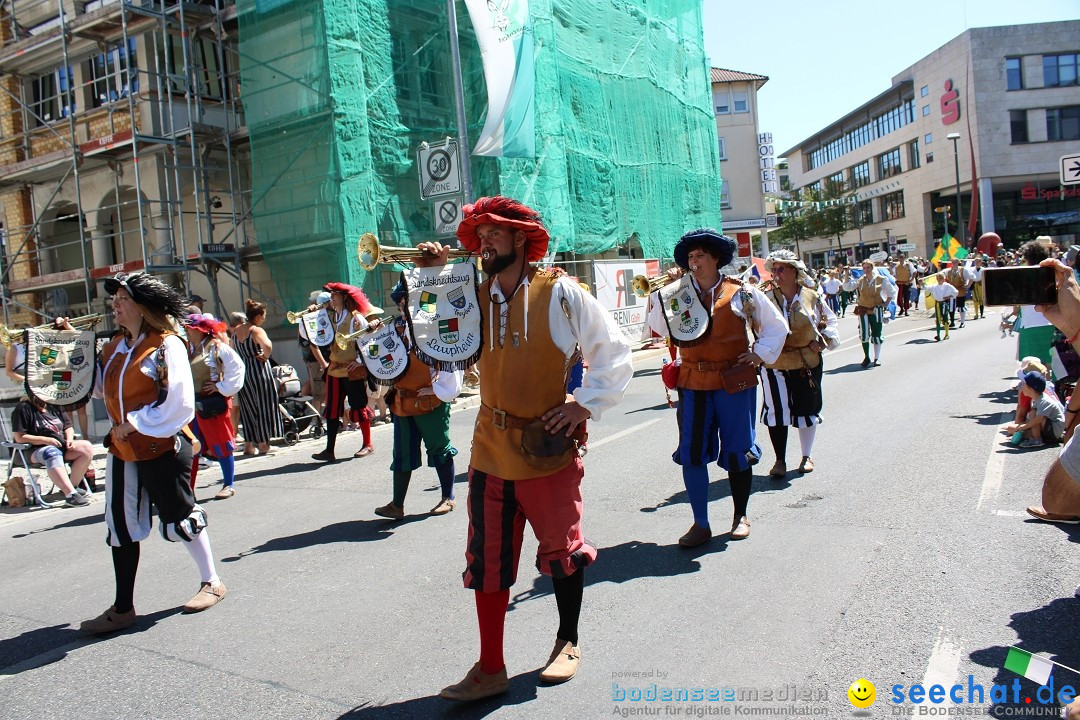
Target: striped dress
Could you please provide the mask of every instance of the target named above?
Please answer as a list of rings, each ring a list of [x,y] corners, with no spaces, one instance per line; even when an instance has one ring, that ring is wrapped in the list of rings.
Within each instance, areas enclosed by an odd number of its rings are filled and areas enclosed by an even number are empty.
[[[269,362],[258,361],[257,345],[250,335],[242,341],[234,340],[235,348],[245,365],[245,379],[243,387],[237,395],[240,402],[240,412],[244,439],[249,442],[262,443],[284,435],[282,417],[277,405],[278,397],[276,385]]]

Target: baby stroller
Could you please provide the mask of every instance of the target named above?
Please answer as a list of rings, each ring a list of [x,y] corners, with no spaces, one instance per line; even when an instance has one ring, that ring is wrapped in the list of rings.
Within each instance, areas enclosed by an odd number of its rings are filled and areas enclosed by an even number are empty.
[[[312,397],[299,394],[302,386],[295,369],[290,365],[277,365],[272,368],[272,373],[277,384],[279,401],[278,407],[283,416],[284,424],[284,439],[287,445],[294,445],[299,441],[301,433],[308,431],[312,439],[318,439],[325,433],[321,415],[311,404]]]

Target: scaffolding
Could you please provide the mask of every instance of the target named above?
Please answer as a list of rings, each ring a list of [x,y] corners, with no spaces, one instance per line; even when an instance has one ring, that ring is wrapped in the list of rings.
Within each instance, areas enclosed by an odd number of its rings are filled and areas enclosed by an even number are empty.
[[[258,255],[251,219],[250,166],[236,55],[236,13],[231,1],[165,3],[158,0],[90,0],[6,0],[0,4],[0,195],[2,202],[2,275],[4,323],[19,326],[39,322],[37,318],[100,311],[105,304],[96,284],[117,272],[142,270],[159,275],[187,291],[208,289],[219,311],[252,290],[247,267]],[[229,303],[222,301],[221,270],[229,284]]]

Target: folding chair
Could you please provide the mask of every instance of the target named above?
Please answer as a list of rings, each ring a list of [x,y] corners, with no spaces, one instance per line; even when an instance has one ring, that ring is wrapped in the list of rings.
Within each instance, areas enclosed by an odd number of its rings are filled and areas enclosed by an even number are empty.
[[[11,426],[11,405],[0,406],[0,445],[5,451],[7,467],[5,477],[5,483],[10,480],[17,464],[22,466],[30,485],[33,498],[33,504],[41,508],[47,508],[58,507],[60,503],[49,503],[45,501],[30,461],[30,456],[33,451],[33,446],[26,443],[18,443],[14,441]],[[0,499],[6,499],[6,486]]]

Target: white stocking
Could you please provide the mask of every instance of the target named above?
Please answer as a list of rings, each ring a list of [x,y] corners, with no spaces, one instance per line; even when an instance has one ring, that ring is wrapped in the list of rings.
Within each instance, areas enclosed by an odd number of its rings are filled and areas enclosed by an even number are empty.
[[[215,567],[208,532],[204,529],[191,540],[182,542],[196,563],[198,567],[202,582],[208,582],[213,583],[219,580]]]

